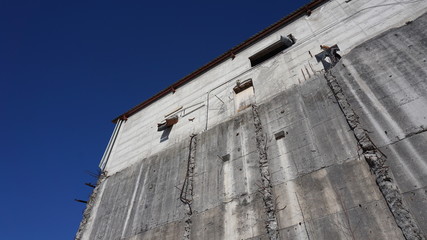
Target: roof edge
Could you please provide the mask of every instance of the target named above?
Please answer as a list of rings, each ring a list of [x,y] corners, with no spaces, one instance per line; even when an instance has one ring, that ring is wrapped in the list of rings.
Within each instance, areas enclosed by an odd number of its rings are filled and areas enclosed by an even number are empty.
[[[262,38],[270,34],[280,28],[284,25],[289,23],[297,19],[302,16],[307,14],[309,15],[313,9],[330,0],[314,0],[300,8],[254,35],[245,41],[231,49],[226,52],[200,68],[179,80],[171,85],[165,89],[159,92],[152,97],[146,100],[139,104],[112,120],[113,123],[116,123],[119,119],[124,120],[141,110],[147,106],[171,92],[173,93],[176,89],[189,82],[198,76],[214,67],[220,63],[228,59],[228,58],[232,58],[239,52],[250,46],[258,41]]]

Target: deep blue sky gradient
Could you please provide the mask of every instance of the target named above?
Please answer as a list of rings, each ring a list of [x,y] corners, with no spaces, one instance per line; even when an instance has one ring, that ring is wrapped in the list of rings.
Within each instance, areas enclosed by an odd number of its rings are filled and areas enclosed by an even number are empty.
[[[95,172],[113,129],[112,119],[220,55],[309,1],[281,1],[275,0],[264,2],[248,0],[244,1],[130,1],[36,1],[2,0],[0,4],[0,93],[1,125],[0,224],[1,239],[34,239],[47,240],[74,239],[85,205],[74,201],[75,198],[87,200],[92,190],[83,183],[96,181],[86,171]]]

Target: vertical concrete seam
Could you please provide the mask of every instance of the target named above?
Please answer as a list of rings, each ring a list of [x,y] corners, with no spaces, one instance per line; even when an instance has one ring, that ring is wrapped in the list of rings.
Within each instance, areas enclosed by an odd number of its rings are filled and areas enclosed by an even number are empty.
[[[425,239],[416,221],[410,212],[397,185],[391,175],[388,167],[385,163],[387,157],[375,146],[368,133],[361,125],[359,121],[359,118],[350,105],[341,87],[336,78],[331,71],[326,71],[324,76],[329,86],[333,93],[340,108],[343,113],[346,120],[356,139],[364,157],[376,179],[376,182],[394,218],[397,225],[401,230],[406,240],[425,240]]]
[[[270,179],[270,175],[268,159],[267,152],[267,142],[266,137],[264,133],[258,111],[258,107],[256,105],[252,105],[252,109],[254,121],[257,148],[259,155],[259,168],[261,175],[261,183],[262,185],[260,191],[262,194],[266,212],[267,216],[266,227],[267,233],[270,239],[273,240],[279,239],[278,224],[277,225],[276,208],[272,192],[273,188]]]
[[[193,213],[191,206],[193,199],[193,181],[195,165],[195,161],[196,147],[197,139],[195,134],[190,136],[189,153],[187,161],[187,169],[186,174],[181,190],[180,196],[180,200],[188,207],[187,213],[187,218],[185,221],[184,234],[183,239],[191,239],[191,228],[192,222],[191,217]]]
[[[75,240],[81,240],[88,224],[90,218],[92,214],[92,211],[94,206],[101,187],[101,183],[107,178],[106,173],[107,172],[102,172],[99,177],[97,181],[96,187],[94,188],[90,197],[86,205],[86,207],[83,213],[83,217],[81,222],[80,223],[78,230],[75,237]]]

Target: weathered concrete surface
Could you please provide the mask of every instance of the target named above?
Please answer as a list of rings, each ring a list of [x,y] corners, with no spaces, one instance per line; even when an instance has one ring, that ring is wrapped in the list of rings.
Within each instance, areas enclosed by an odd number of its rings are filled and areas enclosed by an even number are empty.
[[[323,77],[317,77],[312,79],[307,83],[289,90],[261,106],[264,125],[269,140],[268,148],[273,174],[273,183],[277,200],[278,218],[280,236],[284,239],[351,239],[402,239],[403,237],[387,207],[370,173],[366,163],[358,158],[358,148],[357,143],[344,117]],[[273,136],[277,131],[284,131],[287,136],[276,141]],[[373,212],[374,205],[378,208]]]
[[[268,235],[271,240],[275,240],[278,239],[278,226],[276,213],[277,211],[277,204],[275,201],[273,194],[273,189],[271,181],[271,176],[268,156],[267,151],[267,139],[266,134],[263,129],[257,105],[252,105],[252,113],[254,117],[254,122],[256,137],[257,148],[259,159],[259,167],[261,178],[261,185],[259,191],[261,192],[264,203],[266,213],[267,217],[266,223],[266,227]]]
[[[427,104],[427,65],[426,61],[427,43],[427,31],[425,27],[427,23],[427,14],[422,17],[404,27],[387,32],[357,47],[344,58],[332,71],[337,80],[344,90],[344,95],[348,96],[349,104],[359,118],[361,128],[369,137],[369,142],[374,144],[372,151],[378,151],[374,158],[384,162],[390,167],[391,171],[386,178],[392,180],[387,185],[397,183],[399,195],[392,196],[387,194],[387,200],[391,202],[390,209],[397,212],[396,220],[399,224],[408,225],[409,230],[419,225],[422,232],[427,233],[426,222],[427,215],[425,202],[427,195],[423,190],[427,185],[427,152],[425,147],[427,143],[427,136],[425,132],[427,124],[427,113],[424,108]],[[412,224],[410,218],[411,212],[417,221]],[[406,233],[411,236],[417,235],[415,230],[414,234]],[[380,171],[388,171],[388,167]],[[413,239],[422,239],[417,237]],[[375,165],[375,161],[371,163]]]
[[[181,220],[185,217],[185,207],[179,199],[179,189],[175,186],[179,186],[185,176],[186,162],[188,151],[188,143],[178,144],[174,149],[167,152],[144,159],[138,163],[118,173],[108,177],[107,181],[103,182],[104,186],[104,190],[100,196],[101,200],[96,214],[92,216],[91,230],[84,239],[124,239],[155,228]]]
[[[255,134],[254,117],[249,109],[234,119],[218,126],[200,135],[200,143],[197,151],[194,204],[195,211],[200,212],[193,220],[193,225],[196,221],[200,227],[196,230],[192,230],[195,234],[192,239],[249,239],[266,233],[267,216],[262,196],[260,192],[261,178],[259,167],[259,157]],[[206,235],[210,231],[214,232],[214,235]],[[219,230],[208,230],[205,228]]]
[[[189,226],[190,239],[271,239],[267,226],[269,210],[264,201],[259,145],[253,112],[249,108],[197,135],[197,147],[194,154],[194,161],[191,226],[185,222],[188,218],[188,207],[179,200],[180,190],[186,175],[188,161],[190,132],[180,140],[176,139],[169,147],[150,155],[140,153],[135,164],[109,176],[99,184],[99,190],[85,228],[81,232],[81,239],[183,239]],[[323,75],[317,74],[300,84],[292,86],[263,102],[257,102],[259,119],[264,136],[265,150],[272,191],[272,203],[277,222],[278,239],[405,239],[380,190],[368,165],[360,154],[358,142]],[[427,19],[424,17],[408,25],[388,32],[359,46],[345,56],[333,70],[351,106],[360,118],[360,122],[381,152],[385,154],[391,175],[399,187],[400,193],[423,233],[427,232],[426,225],[427,214],[426,181],[427,133],[423,131],[426,122],[427,90],[425,53],[427,49],[426,32]],[[284,137],[276,139],[274,134],[284,132]]]
[[[339,155],[325,149],[335,149],[339,152],[338,144],[344,137],[338,134],[350,134],[346,131],[331,135],[327,144],[312,131],[311,122],[315,126],[322,126],[336,117],[336,128],[331,129],[338,132],[348,128],[340,115],[326,115],[318,120],[293,121],[279,120],[282,114],[273,117],[283,127],[292,126],[284,138],[276,141],[270,128],[275,124],[265,122],[264,127],[268,153],[276,157],[267,157],[270,171],[276,171],[282,173],[282,178],[272,181],[273,194],[272,198],[278,225],[279,239],[354,239],[367,239],[398,239],[402,237],[377,189],[374,181],[363,161],[357,159],[356,145],[347,148],[353,149]],[[262,186],[256,135],[253,113],[249,109],[234,119],[219,125],[199,135],[195,157],[194,186],[191,221],[191,239],[270,239],[271,235],[267,234],[268,210],[263,200]],[[152,157],[143,160],[139,163],[109,177],[101,197],[101,204],[92,221],[92,232],[85,239],[182,239],[184,235],[188,210],[186,206],[179,201],[179,189],[185,177],[189,149],[188,140],[176,147]],[[310,111],[304,106],[301,93],[308,89],[312,89],[313,96],[326,96],[330,93],[327,87],[313,88],[316,84],[325,85],[323,78],[315,78],[310,83],[284,93],[276,98],[291,99],[284,96],[300,96],[300,104],[284,104],[291,114],[306,113]],[[289,169],[282,168],[281,164],[286,162],[288,155],[301,156],[314,149],[303,147],[306,142],[318,152],[315,156],[308,155],[303,159],[291,158],[298,162],[298,169],[288,177]],[[339,110],[331,98],[317,97],[318,107],[329,106],[331,113]],[[260,106],[259,113],[266,120],[272,105],[281,105],[277,99]],[[287,146],[282,144],[286,139],[290,145],[287,151],[277,150]],[[295,138],[292,142],[293,128],[298,130]],[[323,144],[324,152],[315,146]]]
[[[345,54],[363,42],[391,28],[403,25],[421,15],[427,10],[427,1],[423,0],[398,1],[390,0],[331,0],[317,8],[313,9],[310,16],[303,16],[236,54],[235,58],[223,62],[181,87],[174,93],[159,99],[121,123],[115,142],[108,149],[104,160],[101,165],[109,174],[113,174],[141,160],[141,156],[151,156],[172,147],[177,143],[185,141],[191,133],[199,133],[235,117],[238,112],[241,98],[236,95],[233,90],[239,80],[241,82],[252,78],[255,97],[255,102],[260,103],[268,101],[271,97],[309,81],[323,69],[322,63],[318,62],[314,56],[320,51],[319,45],[332,45],[337,44],[341,50],[340,54]],[[278,41],[280,37],[291,34],[297,39],[295,44],[275,56],[252,68],[248,58],[257,52]],[[183,111],[178,111],[179,121],[174,126],[167,141],[160,141],[163,132],[157,132],[157,123],[164,120],[164,116],[181,107]],[[323,131],[319,125],[318,131]],[[375,56],[368,58],[375,60]]]
[[[390,210],[393,213],[395,221],[402,231],[406,239],[424,239],[423,235],[416,221],[406,205],[400,190],[397,186],[388,166],[386,164],[386,156],[379,150],[371,139],[367,130],[363,128],[357,115],[351,107],[337,79],[330,70],[325,73],[325,78],[334,94],[335,98],[339,105],[344,115],[349,126],[358,142],[358,144],[361,150],[361,154],[368,164],[372,173],[374,174],[378,186],[383,195]]]

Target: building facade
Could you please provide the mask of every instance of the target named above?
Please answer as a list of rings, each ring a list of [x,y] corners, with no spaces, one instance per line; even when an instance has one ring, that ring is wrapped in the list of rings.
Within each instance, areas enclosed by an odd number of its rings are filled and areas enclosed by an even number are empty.
[[[294,12],[151,98],[113,120],[116,125],[100,165],[103,173],[87,205],[76,239],[374,239],[424,239],[427,232],[427,27],[427,1],[363,0],[317,0]]]

